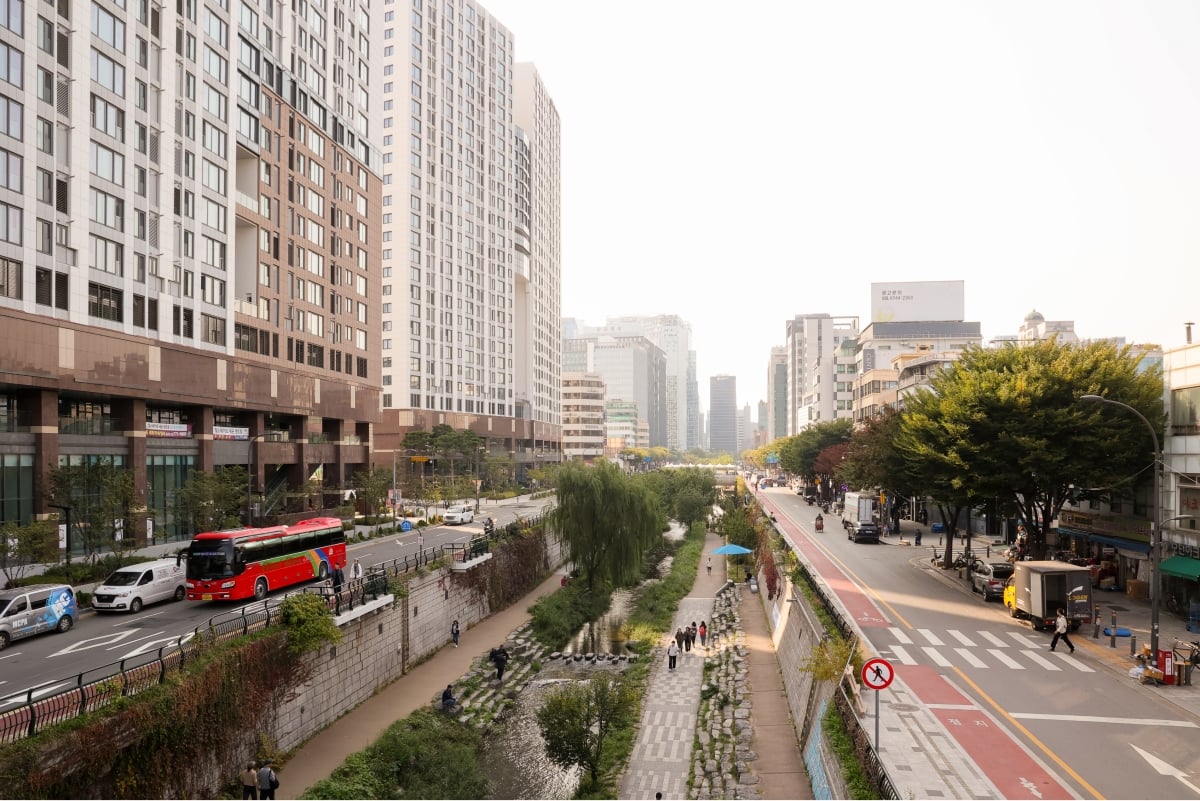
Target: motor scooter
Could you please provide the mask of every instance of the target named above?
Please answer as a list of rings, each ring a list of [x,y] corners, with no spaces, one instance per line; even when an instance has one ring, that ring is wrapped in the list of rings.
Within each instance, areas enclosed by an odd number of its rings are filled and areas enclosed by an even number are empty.
[[[816,531],[819,532],[823,531],[823,517],[819,514],[814,521]]]

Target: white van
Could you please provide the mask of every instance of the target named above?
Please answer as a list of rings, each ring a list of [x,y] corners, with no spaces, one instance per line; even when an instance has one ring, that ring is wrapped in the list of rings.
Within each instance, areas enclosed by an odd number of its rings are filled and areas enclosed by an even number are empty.
[[[185,568],[173,558],[154,561],[130,565],[118,569],[93,591],[92,605],[97,611],[124,610],[137,613],[146,604],[169,599],[180,601],[186,596]]]

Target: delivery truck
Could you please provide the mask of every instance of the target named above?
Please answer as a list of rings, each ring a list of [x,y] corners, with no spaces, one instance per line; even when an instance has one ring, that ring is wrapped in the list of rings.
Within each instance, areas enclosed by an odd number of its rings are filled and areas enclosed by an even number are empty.
[[[852,529],[858,522],[872,522],[874,518],[874,493],[846,492],[844,498],[844,503],[842,515],[843,528]]]
[[[1004,603],[1013,618],[1030,620],[1035,630],[1052,630],[1055,626],[1058,608],[1064,609],[1070,630],[1074,631],[1092,617],[1091,571],[1087,568],[1057,561],[1016,561],[1013,574],[1007,581],[1003,597]]]

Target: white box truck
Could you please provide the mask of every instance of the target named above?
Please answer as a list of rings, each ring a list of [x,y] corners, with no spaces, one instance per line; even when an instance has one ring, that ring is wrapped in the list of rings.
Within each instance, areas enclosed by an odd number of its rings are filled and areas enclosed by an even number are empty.
[[[872,522],[874,518],[874,493],[846,492],[844,498],[844,505],[842,515],[843,528],[849,529],[859,522]]]
[[[1014,565],[1014,572],[1007,582],[1003,597],[1012,617],[1031,620],[1034,629],[1041,630],[1053,629],[1059,607],[1065,610],[1071,632],[1092,618],[1091,574],[1089,568],[1056,561],[1016,561]]]

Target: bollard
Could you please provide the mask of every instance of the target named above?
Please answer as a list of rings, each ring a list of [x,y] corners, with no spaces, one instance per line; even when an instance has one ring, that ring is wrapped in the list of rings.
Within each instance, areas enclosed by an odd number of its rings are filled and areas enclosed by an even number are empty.
[[[1098,639],[1100,632],[1100,605],[1095,605],[1094,624],[1094,629],[1093,638]]]
[[[1135,634],[1131,635],[1130,642],[1130,656],[1132,657],[1136,656],[1137,652],[1137,638]]]
[[[986,546],[986,555],[989,559],[990,557],[990,544]]]
[[[1116,648],[1116,631],[1117,615],[1115,611],[1112,611],[1111,616],[1110,639],[1110,648]]]

